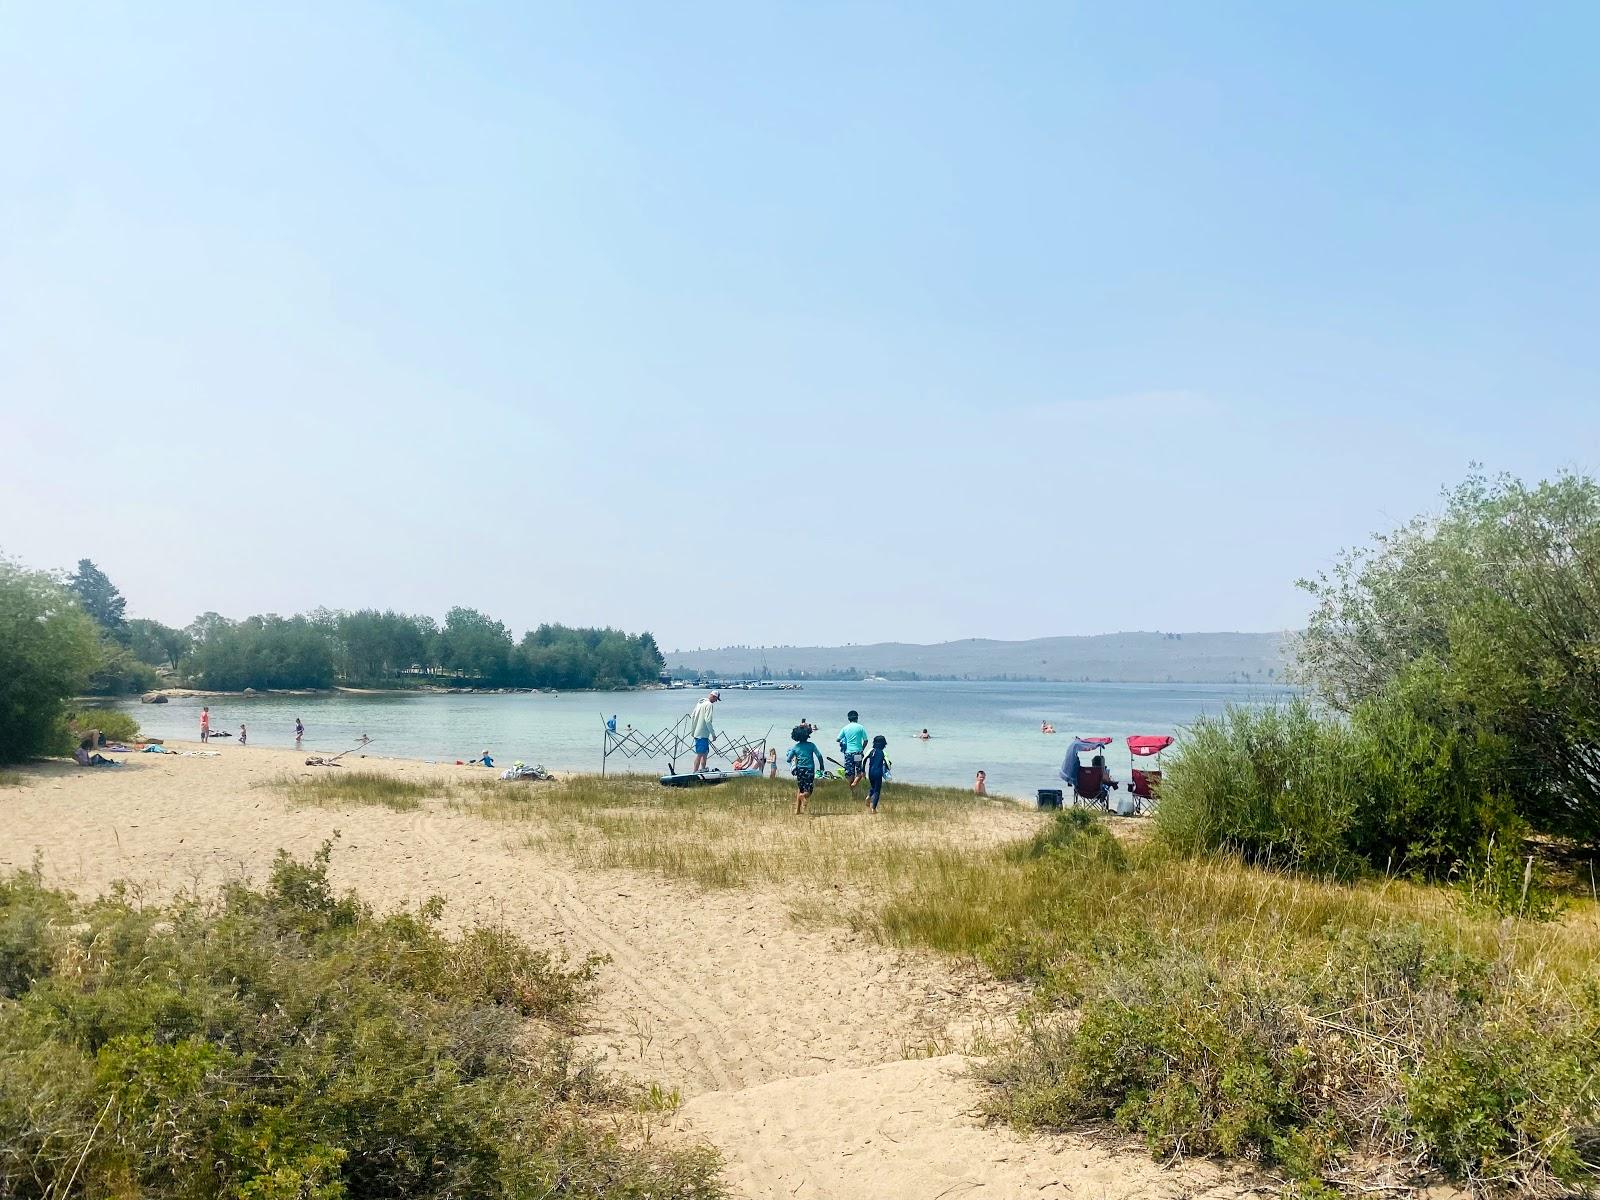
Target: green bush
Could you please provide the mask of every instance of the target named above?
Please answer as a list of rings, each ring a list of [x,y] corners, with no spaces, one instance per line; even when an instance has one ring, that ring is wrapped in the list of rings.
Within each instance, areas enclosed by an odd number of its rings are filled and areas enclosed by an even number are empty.
[[[68,734],[63,752],[69,753],[89,730],[98,729],[107,741],[131,743],[139,740],[141,735],[140,726],[133,716],[120,710],[99,708],[81,708],[69,714],[67,721]]]
[[[1265,709],[1228,708],[1221,717],[1201,717],[1167,767],[1157,825],[1170,843],[1188,853],[1227,848],[1256,863],[1276,863],[1321,874],[1347,876],[1369,870],[1444,878],[1470,858],[1490,836],[1514,836],[1520,827],[1509,801],[1509,755],[1497,741],[1427,710],[1428,686],[1414,677],[1410,691],[1399,689],[1359,706],[1349,719],[1321,714],[1303,698]]]
[[[1057,1129],[1104,1121],[1139,1137],[1158,1156],[1203,1154],[1246,1158],[1277,1166],[1295,1180],[1318,1181],[1362,1147],[1393,1152],[1465,1182],[1543,1188],[1553,1181],[1576,1187],[1600,1184],[1600,1163],[1584,1160],[1577,1133],[1600,1116],[1600,1010],[1593,983],[1582,998],[1567,997],[1535,1008],[1489,965],[1412,926],[1395,926],[1351,934],[1328,933],[1318,946],[1282,947],[1269,958],[1216,956],[1172,940],[1130,941],[1120,955],[1076,960],[1070,968],[1079,1000],[1075,1020],[1054,1011],[1035,1017],[1015,1043],[985,1069],[1000,1089],[992,1111],[1023,1127]]]
[[[591,991],[594,961],[568,968],[492,927],[449,938],[436,926],[441,905],[383,917],[329,887],[327,846],[308,864],[281,854],[265,889],[234,885],[213,901],[185,898],[165,907],[136,905],[120,895],[86,906],[44,887],[35,870],[0,883],[0,1195],[26,1200],[113,1196],[232,1197],[244,1200],[358,1200],[369,1197],[712,1197],[714,1164],[706,1154],[661,1150],[612,1119],[625,1091],[576,1052],[569,1032]]]
[[[0,764],[61,751],[65,702],[80,692],[99,659],[98,638],[94,624],[78,609],[62,586],[46,573],[26,571],[8,560],[0,559]]]

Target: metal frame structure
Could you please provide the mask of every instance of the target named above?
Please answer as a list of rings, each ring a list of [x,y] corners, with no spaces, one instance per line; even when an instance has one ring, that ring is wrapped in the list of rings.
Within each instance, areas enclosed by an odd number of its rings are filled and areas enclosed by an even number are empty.
[[[685,714],[668,728],[650,735],[631,728],[621,731],[613,730],[602,715],[602,778],[606,775],[609,758],[617,754],[628,760],[640,757],[666,758],[669,774],[676,774],[676,757],[692,747],[693,739],[689,734],[691,714]],[[757,739],[717,732],[711,740],[711,755],[733,762],[745,752],[757,751],[765,763],[768,734]]]

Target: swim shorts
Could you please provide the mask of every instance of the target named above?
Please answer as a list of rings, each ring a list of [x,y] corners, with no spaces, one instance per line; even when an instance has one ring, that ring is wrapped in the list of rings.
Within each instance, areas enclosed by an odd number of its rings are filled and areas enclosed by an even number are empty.
[[[815,773],[812,767],[796,767],[795,772],[799,793],[809,795],[814,791],[815,781]]]
[[[862,763],[862,754],[858,752],[847,752],[844,759],[846,775],[851,778],[857,778],[863,774]]]
[[[710,749],[710,738],[694,738],[694,754],[699,755],[708,754]]]

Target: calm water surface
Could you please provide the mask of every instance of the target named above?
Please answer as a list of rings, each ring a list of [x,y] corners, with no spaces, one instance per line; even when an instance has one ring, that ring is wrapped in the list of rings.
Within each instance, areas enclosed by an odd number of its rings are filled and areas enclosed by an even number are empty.
[[[1031,799],[1036,787],[1052,786],[1071,735],[1107,735],[1118,739],[1106,756],[1117,776],[1126,779],[1130,760],[1122,739],[1130,734],[1177,734],[1202,713],[1220,713],[1227,704],[1267,704],[1286,695],[1285,688],[1244,685],[884,682],[880,683],[808,683],[802,691],[726,691],[716,711],[719,731],[755,737],[767,735],[782,755],[790,744],[788,730],[805,717],[823,728],[817,740],[829,753],[848,709],[858,709],[870,733],[886,735],[896,781],[969,787],[976,769],[985,768],[992,793]],[[261,696],[210,699],[214,730],[248,725],[251,745],[292,747],[295,716],[306,723],[305,750],[320,753],[348,749],[363,732],[373,739],[369,755],[455,761],[488,749],[504,764],[519,759],[555,770],[599,771],[603,718],[652,732],[665,728],[690,708],[702,692],[679,690],[548,695]],[[195,697],[157,706],[125,701],[114,706],[132,713],[149,736],[196,739],[201,700]],[[640,759],[627,763],[612,759],[608,769],[660,774],[667,763]],[[1039,733],[1040,720],[1049,720],[1059,732],[1055,737]],[[912,736],[926,726],[933,737],[925,743]]]

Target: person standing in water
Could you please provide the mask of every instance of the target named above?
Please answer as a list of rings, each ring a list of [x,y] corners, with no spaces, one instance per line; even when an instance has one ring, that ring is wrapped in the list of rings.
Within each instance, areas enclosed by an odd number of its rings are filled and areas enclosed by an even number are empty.
[[[246,745],[247,741],[247,730],[245,724],[241,723],[238,738],[238,744],[242,747]]]
[[[200,739],[203,744],[208,742],[210,734],[210,715],[208,706],[203,706],[200,716]]]
[[[839,731],[838,742],[844,755],[844,767],[848,784],[853,792],[858,780],[864,773],[862,766],[862,757],[867,745],[868,733],[864,726],[860,724],[858,711],[850,710],[847,714],[847,724]]]
[[[714,731],[712,706],[721,700],[719,692],[713,690],[697,704],[690,714],[690,735],[693,740],[694,762],[690,774],[705,771]]]
[[[305,731],[301,719],[297,716],[295,719],[294,739],[296,748],[300,748]]]

